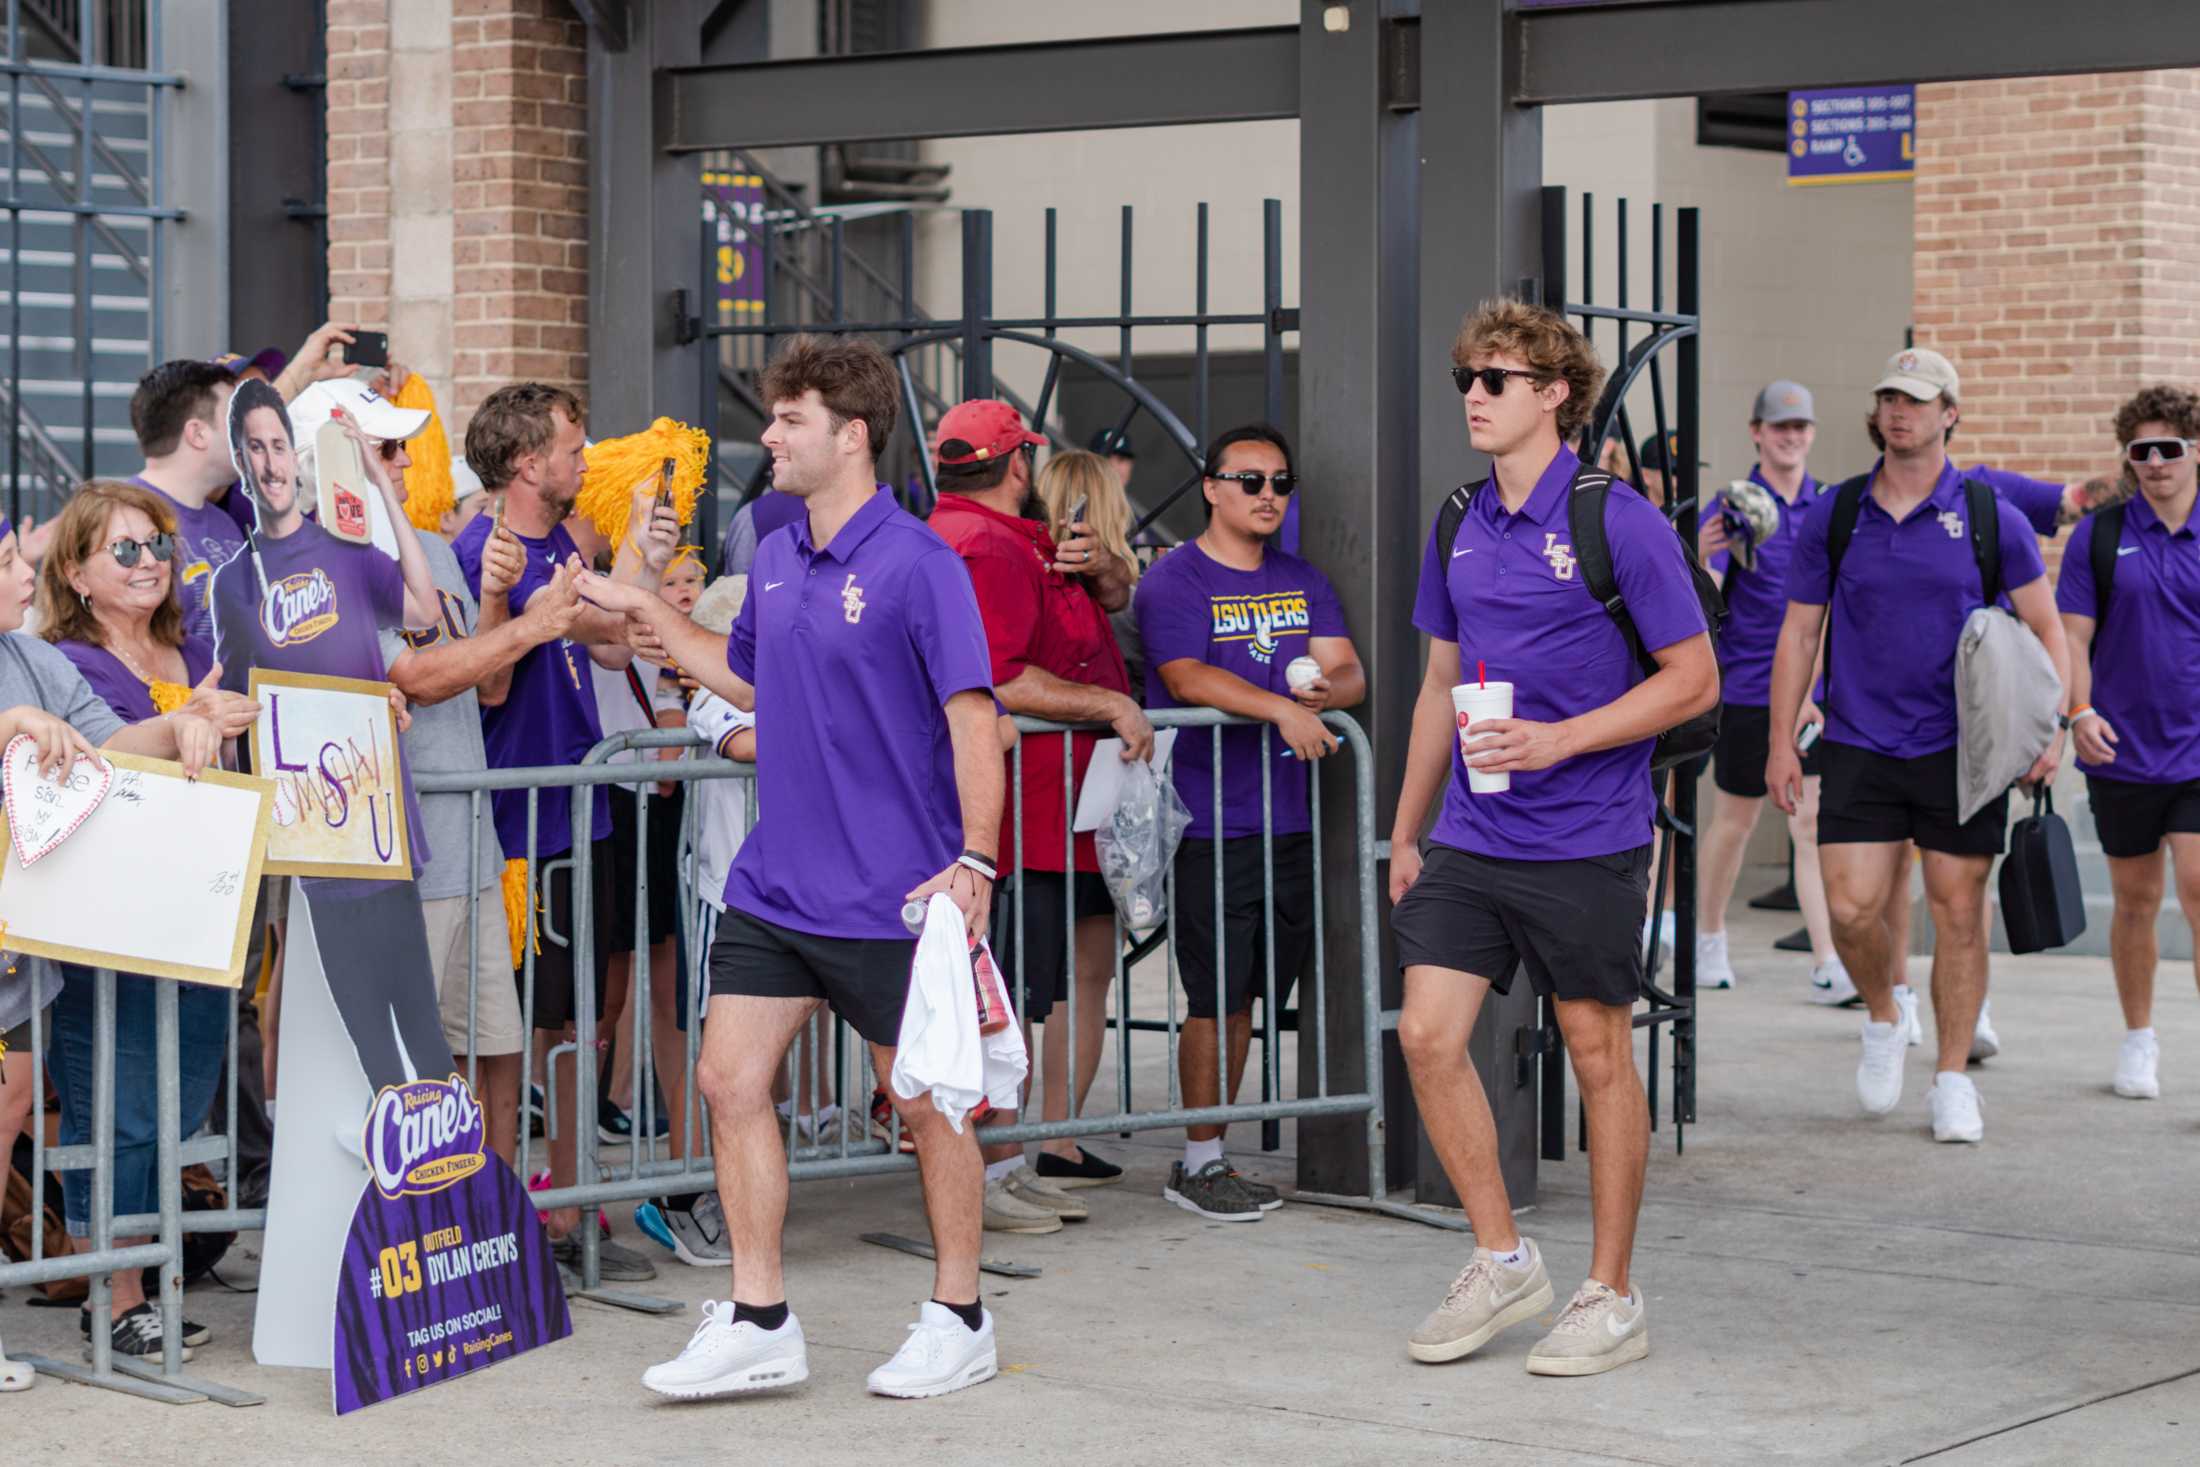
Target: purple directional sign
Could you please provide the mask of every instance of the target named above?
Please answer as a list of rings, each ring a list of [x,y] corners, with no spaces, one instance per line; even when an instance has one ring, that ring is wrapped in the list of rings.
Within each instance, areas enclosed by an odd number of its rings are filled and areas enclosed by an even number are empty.
[[[1904,85],[1795,91],[1788,94],[1788,182],[1792,185],[1814,185],[1908,179],[1914,172],[1914,86]]]

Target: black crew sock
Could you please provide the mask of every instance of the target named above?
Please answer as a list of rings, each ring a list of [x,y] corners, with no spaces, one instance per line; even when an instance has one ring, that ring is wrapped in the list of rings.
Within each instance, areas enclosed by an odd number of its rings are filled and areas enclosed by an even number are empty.
[[[983,1307],[975,1301],[969,1304],[956,1304],[935,1298],[931,1302],[951,1311],[973,1332],[980,1332],[983,1327]]]
[[[755,1305],[735,1301],[734,1324],[751,1323],[768,1332],[776,1331],[785,1325],[789,1317],[788,1307],[784,1301],[768,1305]]]
[[[702,1195],[699,1191],[681,1194],[669,1194],[662,1199],[662,1204],[665,1210],[670,1211],[691,1212]]]

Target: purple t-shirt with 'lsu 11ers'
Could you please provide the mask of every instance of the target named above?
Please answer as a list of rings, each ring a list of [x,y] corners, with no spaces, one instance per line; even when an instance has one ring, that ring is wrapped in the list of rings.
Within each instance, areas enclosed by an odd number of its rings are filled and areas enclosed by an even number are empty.
[[[502,705],[481,711],[489,767],[500,769],[577,765],[603,738],[587,648],[567,639],[533,648],[514,664],[509,691]],[[507,597],[511,617],[522,616],[529,599],[553,578],[556,568],[578,553],[576,544],[562,524],[541,538],[515,534],[525,554],[524,570]],[[544,862],[572,848],[571,788],[550,788],[538,792],[535,859]],[[527,854],[527,791],[492,792],[491,803],[499,842],[508,859]],[[471,592],[480,599],[483,547],[496,526],[491,516],[479,515],[456,537],[451,546]],[[590,798],[591,839],[609,838],[611,830],[608,788],[598,785]]]
[[[298,529],[280,540],[263,536],[215,573],[213,595],[215,658],[223,667],[222,686],[236,692],[248,691],[251,668],[387,682],[379,635],[383,627],[403,625],[405,589],[400,566],[380,549],[340,541],[312,521],[302,521]],[[410,849],[416,877],[431,855],[411,779],[400,749],[395,752],[400,768]]]
[[[1163,555],[1141,580],[1134,603],[1145,654],[1148,707],[1178,707],[1159,671],[1167,662],[1190,659],[1227,671],[1264,690],[1289,697],[1286,669],[1293,659],[1307,654],[1311,639],[1349,635],[1337,596],[1323,572],[1270,541],[1258,570],[1243,571],[1220,564],[1192,540]],[[1307,769],[1272,728],[1239,726],[1222,730],[1222,837],[1228,839],[1258,835],[1262,828],[1262,743],[1264,732],[1269,756],[1269,791],[1275,835],[1300,834],[1311,829]],[[1188,838],[1214,838],[1214,730],[1190,727],[1179,735],[1172,758],[1175,784],[1191,815]]]
[[[1507,512],[1493,479],[1481,485],[1448,550],[1431,530],[1414,610],[1414,624],[1434,639],[1458,644],[1462,677],[1512,682],[1516,718],[1554,723],[1590,712],[1622,697],[1642,676],[1617,625],[1592,596],[1580,575],[1568,523],[1568,501],[1580,460],[1562,446],[1517,514]],[[1649,772],[1654,739],[1567,759],[1544,770],[1512,773],[1508,791],[1471,794],[1456,737],[1451,746],[1452,775],[1432,838],[1438,843],[1487,857],[1534,860],[1582,859],[1633,850],[1652,839],[1653,792]],[[1707,631],[1680,539],[1658,510],[1633,489],[1615,483],[1606,500],[1605,528],[1618,587],[1645,649],[1654,652]]]
[[[1793,603],[1828,606],[1830,649],[1825,678],[1826,739],[1908,760],[1949,749],[1958,739],[1954,659],[1964,620],[1987,602],[1970,539],[1962,475],[1946,463],[1929,497],[1898,523],[1880,506],[1875,496],[1881,466],[1875,464],[1839,574],[1838,597],[1829,572],[1828,536],[1837,493],[1820,495],[1808,516],[1792,562],[1786,594]],[[2002,581],[2006,591],[2022,588],[2044,576],[2044,563],[2031,525],[2018,507],[1996,496]]]
[[[958,692],[991,689],[991,659],[974,592],[961,558],[883,489],[874,493],[821,549],[812,545],[806,515],[762,540],[726,651],[728,669],[756,689],[758,822],[732,862],[725,905],[769,923],[818,936],[852,939],[907,939],[900,915],[905,894],[951,865],[964,845],[953,749],[943,705]]]

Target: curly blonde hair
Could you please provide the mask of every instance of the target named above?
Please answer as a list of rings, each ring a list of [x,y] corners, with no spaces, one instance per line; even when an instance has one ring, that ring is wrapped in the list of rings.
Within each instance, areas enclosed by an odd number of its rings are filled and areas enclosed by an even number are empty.
[[[1466,368],[1475,356],[1518,355],[1536,375],[1539,387],[1562,379],[1569,385],[1569,398],[1556,409],[1556,426],[1561,441],[1571,441],[1588,421],[1605,374],[1592,343],[1559,313],[1507,296],[1484,301],[1465,317],[1450,354],[1454,367]]]

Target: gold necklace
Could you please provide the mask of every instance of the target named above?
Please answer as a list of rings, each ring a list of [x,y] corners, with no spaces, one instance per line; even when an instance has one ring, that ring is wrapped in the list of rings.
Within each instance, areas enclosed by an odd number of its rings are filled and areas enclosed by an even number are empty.
[[[177,711],[190,700],[190,689],[181,684],[149,676],[118,646],[110,645],[107,650],[134,676],[147,686],[157,713],[163,715]]]

